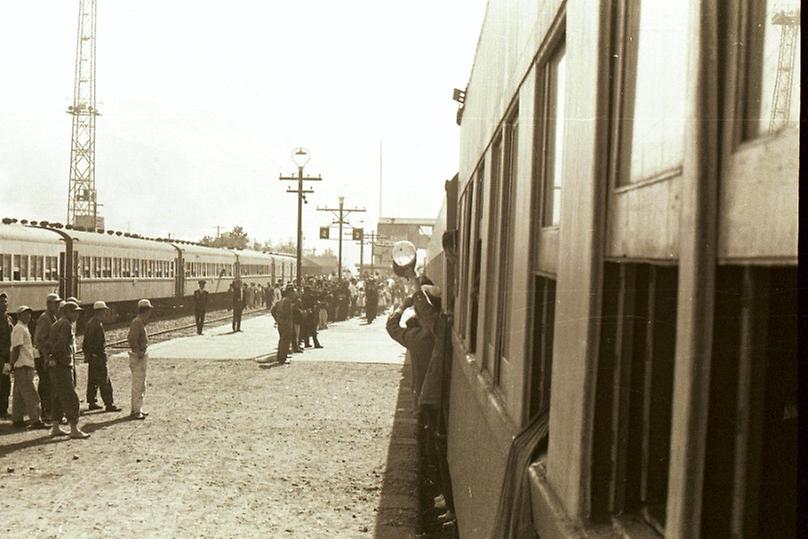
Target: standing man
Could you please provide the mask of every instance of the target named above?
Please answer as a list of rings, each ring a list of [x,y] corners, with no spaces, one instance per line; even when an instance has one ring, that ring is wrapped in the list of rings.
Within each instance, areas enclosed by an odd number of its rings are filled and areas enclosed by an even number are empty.
[[[148,339],[145,331],[145,327],[152,313],[153,306],[148,299],[141,299],[138,303],[138,314],[131,323],[128,334],[128,343],[130,347],[129,357],[132,380],[131,387],[131,408],[130,419],[144,420],[148,414],[142,410],[142,406],[145,394],[146,384],[146,375],[148,359]]]
[[[240,280],[237,276],[236,278],[231,286],[232,296],[233,319],[232,324],[232,329],[234,333],[240,331],[241,331],[241,322],[242,312],[244,305],[244,292]]]
[[[367,282],[365,287],[366,293],[366,307],[367,323],[371,324],[374,320],[377,314],[379,297],[377,285],[373,279],[372,279]]]
[[[119,412],[120,408],[114,405],[113,396],[113,390],[108,371],[107,358],[105,347],[105,332],[103,324],[103,319],[109,310],[105,302],[99,300],[93,304],[93,315],[87,323],[82,346],[85,358],[88,362],[87,394],[88,410],[98,410],[102,408],[96,401],[99,390],[107,412]]]
[[[5,419],[9,417],[8,409],[11,390],[11,385],[10,374],[11,370],[10,359],[10,350],[11,334],[12,328],[7,316],[8,299],[6,292],[0,293],[0,418]]]
[[[73,323],[77,320],[82,309],[79,305],[73,302],[66,302],[61,311],[60,317],[50,329],[48,343],[49,356],[47,363],[50,377],[53,400],[51,409],[54,420],[51,430],[51,436],[69,435],[72,439],[87,439],[90,435],[78,428],[79,408],[79,399],[73,381],[74,342]],[[59,425],[57,420],[65,415],[71,428],[69,433],[62,430]]]
[[[47,368],[46,363],[48,355],[48,337],[51,326],[57,321],[57,313],[61,299],[58,294],[52,293],[46,297],[46,311],[39,316],[36,322],[34,337],[36,371],[39,379],[38,392],[41,404],[43,418],[50,419],[51,415],[50,411],[52,399],[50,385],[50,379]]]
[[[24,413],[28,415],[30,422],[29,429],[39,429],[48,427],[41,421],[41,403],[34,382],[35,366],[34,349],[28,325],[31,320],[32,310],[27,306],[20,306],[17,310],[17,322],[12,331],[10,362],[13,370],[14,380],[14,386],[12,404],[12,418],[15,427],[25,426]]]
[[[278,329],[279,335],[277,358],[278,364],[283,364],[287,362],[290,345],[294,337],[294,317],[293,312],[296,295],[294,288],[290,286],[285,289],[283,297],[280,301],[276,302],[272,309],[272,315],[276,321]]]
[[[208,299],[208,293],[205,289],[206,281],[201,279],[198,283],[200,287],[194,293],[194,302],[195,320],[197,328],[197,334],[202,336]]]

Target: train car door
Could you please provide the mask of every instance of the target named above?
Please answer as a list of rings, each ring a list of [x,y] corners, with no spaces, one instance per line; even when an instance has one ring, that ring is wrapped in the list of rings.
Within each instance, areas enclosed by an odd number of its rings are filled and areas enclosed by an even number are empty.
[[[63,298],[72,297],[80,298],[80,284],[79,263],[80,257],[78,251],[73,250],[70,257],[68,257],[67,264],[70,269],[67,278],[67,289]]]
[[[273,286],[276,281],[276,276],[275,278],[276,272],[276,263],[274,259],[272,259],[271,264],[271,282]]]

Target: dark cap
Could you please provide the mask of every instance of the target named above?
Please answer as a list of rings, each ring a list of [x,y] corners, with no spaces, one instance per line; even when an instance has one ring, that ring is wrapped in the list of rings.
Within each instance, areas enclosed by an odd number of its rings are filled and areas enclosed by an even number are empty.
[[[204,280],[199,280],[198,283],[200,285],[205,285],[206,283],[206,281]]]

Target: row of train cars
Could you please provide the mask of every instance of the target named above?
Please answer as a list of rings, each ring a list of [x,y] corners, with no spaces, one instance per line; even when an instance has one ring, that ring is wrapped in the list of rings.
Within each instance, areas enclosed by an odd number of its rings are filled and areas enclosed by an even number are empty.
[[[295,258],[289,255],[209,247],[196,243],[172,239],[148,238],[135,234],[112,231],[90,231],[57,223],[29,221],[4,218],[0,226],[0,290],[8,295],[10,306],[28,305],[36,311],[44,311],[46,295],[55,291],[62,297],[77,297],[86,306],[97,300],[105,300],[117,314],[132,313],[138,299],[149,298],[159,311],[177,309],[188,305],[199,280],[204,280],[214,302],[222,302],[237,275],[244,284],[286,281],[296,278]]]

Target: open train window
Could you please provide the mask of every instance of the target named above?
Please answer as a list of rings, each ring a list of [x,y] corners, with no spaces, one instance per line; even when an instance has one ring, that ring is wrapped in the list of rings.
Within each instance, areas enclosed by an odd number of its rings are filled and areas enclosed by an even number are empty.
[[[513,225],[515,221],[514,206],[518,169],[518,145],[519,123],[518,107],[514,107],[506,119],[505,136],[504,163],[505,167],[502,180],[501,209],[500,207],[499,254],[500,271],[499,280],[498,301],[497,356],[497,363],[495,380],[499,381],[500,371],[500,363],[503,359],[512,358],[510,331],[512,324],[512,311],[511,307],[514,288],[513,277],[513,260],[514,256]]]
[[[797,454],[798,388],[797,269],[780,267],[720,266],[717,271],[713,344],[702,506],[702,531],[702,537],[797,537]]]
[[[739,21],[741,37],[738,41],[741,52],[738,63],[738,98],[743,117],[741,138],[745,140],[799,126],[801,67],[801,50],[800,0],[749,0],[740,3]]]
[[[592,476],[592,508],[595,519],[627,513],[635,515],[663,535],[665,526],[671,431],[678,281],[677,267],[624,263],[606,263],[604,270],[600,348],[597,373]]]
[[[469,256],[470,232],[470,202],[472,198],[473,187],[471,182],[469,182],[460,198],[459,204],[461,211],[461,262],[460,291],[459,298],[461,303],[458,310],[458,326],[461,335],[466,335],[468,306],[469,297],[468,292]]]
[[[686,109],[690,3],[683,1],[661,2],[653,0],[622,0],[614,4],[613,80],[614,151],[612,158],[612,174],[616,177],[618,186],[676,175],[681,172],[684,150],[684,136]]]
[[[552,364],[556,284],[555,280],[535,273],[533,280],[533,330],[531,334],[530,390],[528,406],[528,417],[532,419],[549,408],[552,370]]]

